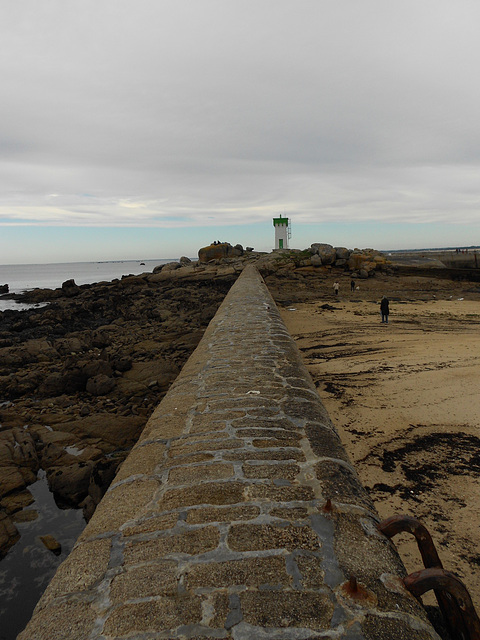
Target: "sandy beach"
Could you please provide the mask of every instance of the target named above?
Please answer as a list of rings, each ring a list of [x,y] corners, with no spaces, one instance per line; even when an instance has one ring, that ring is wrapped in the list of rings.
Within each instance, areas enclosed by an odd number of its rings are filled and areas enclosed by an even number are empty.
[[[350,280],[341,278],[338,298],[333,293],[333,280],[326,279],[319,287],[318,300],[284,307],[282,314],[289,330],[295,338],[324,403],[353,461],[363,483],[370,491],[381,518],[404,513],[420,519],[429,529],[445,568],[457,574],[468,588],[476,608],[480,610],[480,292],[477,284],[424,277],[381,277],[357,282],[358,288],[350,292]],[[404,534],[395,538],[395,543],[409,572],[424,568],[413,537]],[[379,303],[383,293],[390,299],[390,320],[388,326],[381,323]],[[431,594],[424,599],[425,603],[435,602]]]

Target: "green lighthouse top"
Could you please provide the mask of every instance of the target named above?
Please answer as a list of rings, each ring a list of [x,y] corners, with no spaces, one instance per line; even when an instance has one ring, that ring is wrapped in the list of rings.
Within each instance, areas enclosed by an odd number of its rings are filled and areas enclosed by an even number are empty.
[[[279,218],[273,218],[273,225],[276,226],[280,225],[284,225],[288,226],[288,218],[282,218],[281,214]]]

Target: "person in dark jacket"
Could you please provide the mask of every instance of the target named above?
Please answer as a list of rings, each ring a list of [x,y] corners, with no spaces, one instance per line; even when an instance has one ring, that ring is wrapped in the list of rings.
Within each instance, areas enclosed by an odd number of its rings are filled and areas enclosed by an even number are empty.
[[[388,323],[389,309],[389,300],[385,297],[387,296],[383,296],[381,301],[380,303],[380,307],[382,318],[382,323]]]

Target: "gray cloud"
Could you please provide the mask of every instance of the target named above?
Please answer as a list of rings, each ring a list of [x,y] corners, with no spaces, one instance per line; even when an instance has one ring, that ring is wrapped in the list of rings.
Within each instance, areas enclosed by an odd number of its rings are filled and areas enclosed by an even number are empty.
[[[480,14],[480,6],[468,0],[454,4],[446,0],[408,1],[400,3],[312,0],[110,0],[67,3],[60,0],[26,0],[4,6],[0,34],[5,54],[0,60],[3,99],[0,105],[0,221],[66,224],[192,225],[209,213],[214,222],[234,221],[241,210],[244,222],[256,222],[285,207],[301,222],[335,221],[383,220],[421,222],[449,221],[454,212],[465,223],[478,221],[478,171],[480,160],[479,93],[475,65],[480,49],[476,28]]]

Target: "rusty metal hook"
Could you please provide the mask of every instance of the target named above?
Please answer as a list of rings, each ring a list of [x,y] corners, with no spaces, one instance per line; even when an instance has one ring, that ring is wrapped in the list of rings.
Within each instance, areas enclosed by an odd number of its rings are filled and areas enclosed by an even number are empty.
[[[378,524],[378,529],[390,539],[395,535],[402,532],[409,532],[416,538],[419,550],[421,554],[425,568],[434,567],[443,568],[443,567],[433,542],[431,535],[423,524],[415,518],[407,515],[397,515],[386,519]]]
[[[400,532],[408,532],[415,536],[425,569],[434,569],[443,570],[443,566],[436,550],[432,537],[424,525],[414,517],[406,515],[397,515],[386,519],[378,524],[378,529],[389,539]],[[477,640],[477,636],[471,636],[462,610],[458,602],[449,590],[434,585],[425,590],[434,589],[435,595],[446,624],[452,637],[462,640]]]
[[[448,593],[455,601],[461,613],[466,632],[465,638],[469,640],[480,640],[480,621],[474,607],[468,591],[460,579],[453,573],[440,568],[429,568],[411,574],[404,579],[404,583],[406,587],[411,593],[417,597],[432,589],[444,593]],[[454,637],[458,637],[459,628],[453,633]]]

